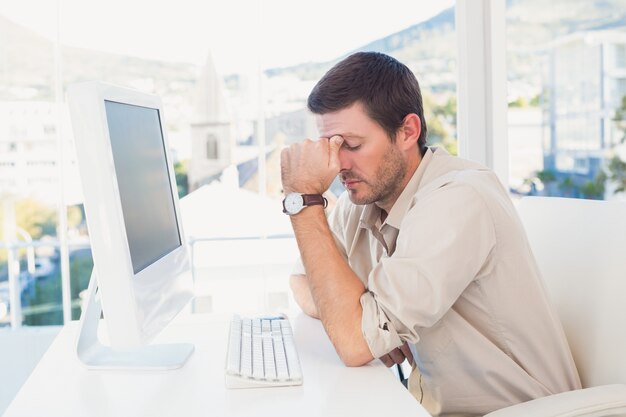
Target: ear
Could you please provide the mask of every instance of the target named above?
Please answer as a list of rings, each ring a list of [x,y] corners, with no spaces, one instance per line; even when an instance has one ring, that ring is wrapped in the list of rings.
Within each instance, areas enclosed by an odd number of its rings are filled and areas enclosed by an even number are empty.
[[[421,121],[419,117],[414,113],[410,113],[405,117],[401,126],[398,131],[398,134],[396,138],[396,144],[403,150],[407,150],[412,147],[416,147],[421,131]]]

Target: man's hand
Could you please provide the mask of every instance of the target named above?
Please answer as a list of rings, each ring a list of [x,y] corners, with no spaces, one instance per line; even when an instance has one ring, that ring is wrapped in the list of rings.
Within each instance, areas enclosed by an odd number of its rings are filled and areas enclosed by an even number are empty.
[[[297,192],[309,194],[322,194],[327,190],[334,179],[340,171],[339,150],[343,142],[343,137],[336,135],[331,138],[321,138],[317,141],[306,139],[305,142],[293,144],[281,152],[281,176],[284,193]]]
[[[385,355],[379,358],[387,367],[391,367],[397,364],[401,364],[406,358],[411,365],[413,365],[414,360],[411,352],[409,347],[406,342],[404,344]]]

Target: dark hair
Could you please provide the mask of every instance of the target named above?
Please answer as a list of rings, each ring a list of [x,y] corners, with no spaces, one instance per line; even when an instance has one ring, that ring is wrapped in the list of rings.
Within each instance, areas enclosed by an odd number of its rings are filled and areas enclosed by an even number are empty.
[[[369,117],[379,124],[393,141],[406,115],[413,113],[417,114],[421,122],[421,132],[418,141],[418,147],[423,154],[426,144],[427,128],[424,116],[420,87],[416,78],[409,68],[392,57],[381,53],[373,52],[356,52],[338,63],[327,72],[314,87],[308,98],[308,109],[316,114],[323,114],[344,109],[357,102],[362,104]]]

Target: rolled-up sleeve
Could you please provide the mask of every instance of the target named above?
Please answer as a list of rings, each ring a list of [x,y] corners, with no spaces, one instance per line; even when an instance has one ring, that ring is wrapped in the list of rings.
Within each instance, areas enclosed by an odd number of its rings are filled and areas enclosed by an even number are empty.
[[[360,299],[363,310],[362,323],[362,332],[373,356],[380,357],[407,341],[413,343],[419,342],[420,329],[431,327],[449,310],[467,286],[490,268],[489,262],[496,240],[492,217],[482,199],[471,187],[464,184],[449,184],[415,203],[408,211],[402,222],[394,253],[390,256],[384,256],[372,270],[368,278],[368,290]]]
[[[368,291],[361,295],[360,302],[363,310],[362,317],[362,332],[368,346],[373,357],[378,358],[404,343],[396,331],[395,327],[376,301],[373,293]]]

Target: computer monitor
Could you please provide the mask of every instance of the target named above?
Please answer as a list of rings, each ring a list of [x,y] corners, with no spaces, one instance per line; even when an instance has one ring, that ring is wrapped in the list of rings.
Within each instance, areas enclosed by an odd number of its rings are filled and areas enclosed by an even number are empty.
[[[192,297],[192,288],[188,250],[182,228],[176,183],[163,122],[162,104],[157,96],[99,82],[73,84],[68,90],[68,101],[84,198],[84,204],[94,263],[87,305],[81,316],[81,328],[77,348],[78,357],[89,367],[157,369],[178,368],[193,351],[193,344],[148,344],[181,310]],[[109,344],[100,343],[97,330],[102,311],[108,333]]]

